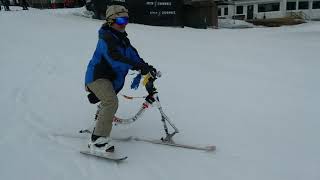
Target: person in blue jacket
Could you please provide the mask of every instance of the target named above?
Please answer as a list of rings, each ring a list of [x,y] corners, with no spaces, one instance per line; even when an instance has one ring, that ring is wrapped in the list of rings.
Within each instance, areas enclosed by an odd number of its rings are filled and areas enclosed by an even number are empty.
[[[155,73],[156,69],[146,63],[139,55],[136,49],[131,44],[125,31],[126,26],[129,20],[128,10],[124,6],[116,5],[111,5],[106,12],[106,21],[99,30],[99,39],[94,54],[87,67],[85,82],[86,90],[90,92],[88,96],[90,103],[96,103],[100,101],[100,110],[98,111],[96,124],[90,140],[88,146],[93,151],[114,152],[115,148],[111,141],[110,135],[112,128],[112,121],[118,107],[117,93],[123,88],[125,82],[125,78],[129,70],[139,70],[143,76],[149,73]]]
[[[21,0],[20,3],[23,9],[24,10],[28,10],[28,2],[25,0]]]
[[[1,0],[2,5],[4,6],[4,10],[6,11],[10,11],[9,4],[10,6],[10,4],[9,0]],[[0,11],[1,9],[1,4],[0,6]]]

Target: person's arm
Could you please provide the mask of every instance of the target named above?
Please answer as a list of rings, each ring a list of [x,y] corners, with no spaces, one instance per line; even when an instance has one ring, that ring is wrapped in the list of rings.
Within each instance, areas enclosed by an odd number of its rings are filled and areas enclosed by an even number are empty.
[[[107,44],[107,50],[109,55],[113,60],[117,61],[134,66],[138,63],[135,61],[121,54],[117,48],[116,40],[112,36],[112,35],[106,34],[104,38]]]
[[[107,50],[109,55],[112,59],[123,63],[128,64],[132,66],[131,70],[140,70],[142,75],[144,75],[152,71],[156,71],[154,67],[145,62],[144,61],[138,54],[137,50],[132,46],[129,48],[132,48],[130,57],[127,57],[121,54],[117,48],[117,43],[113,36],[108,34],[106,34],[104,38],[107,44]],[[131,54],[133,53],[134,55]]]

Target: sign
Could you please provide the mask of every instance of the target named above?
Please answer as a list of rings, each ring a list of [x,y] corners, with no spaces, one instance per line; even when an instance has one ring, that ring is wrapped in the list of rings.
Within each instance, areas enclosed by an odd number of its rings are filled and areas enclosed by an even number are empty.
[[[145,2],[145,4],[147,15],[158,16],[174,16],[177,14],[176,9],[176,0],[170,0],[172,1],[166,0],[159,0],[151,1],[149,0]]]

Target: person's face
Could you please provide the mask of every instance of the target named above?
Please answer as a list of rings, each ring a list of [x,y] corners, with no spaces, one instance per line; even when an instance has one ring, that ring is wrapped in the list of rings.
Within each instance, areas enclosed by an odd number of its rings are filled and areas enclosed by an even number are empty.
[[[112,25],[113,28],[121,32],[125,31],[126,25],[127,25],[129,21],[129,17],[117,17]]]

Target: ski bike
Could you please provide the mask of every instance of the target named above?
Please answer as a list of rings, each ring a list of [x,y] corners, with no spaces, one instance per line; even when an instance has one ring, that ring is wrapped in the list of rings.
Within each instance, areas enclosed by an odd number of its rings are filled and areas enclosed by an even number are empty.
[[[159,110],[165,134],[165,136],[158,139],[150,139],[131,136],[124,138],[112,138],[115,140],[123,141],[127,141],[131,140],[147,142],[155,144],[159,144],[178,147],[190,149],[209,151],[213,151],[217,148],[214,145],[206,146],[188,145],[174,142],[173,137],[175,134],[180,133],[178,129],[165,113],[161,105],[157,90],[155,87],[154,83],[157,79],[161,77],[161,73],[159,71],[153,74],[150,73],[145,76],[143,85],[144,84],[147,91],[148,95],[141,98],[145,98],[145,100],[138,111],[133,117],[129,118],[124,118],[114,117],[113,121],[114,125],[119,125],[130,124],[135,122],[140,119],[146,110],[152,107],[156,107]],[[92,133],[89,129],[79,130],[79,133]],[[131,99],[135,97],[124,96],[126,99]],[[168,124],[171,126],[172,132],[169,132]],[[98,108],[95,119],[97,119],[97,115],[99,111],[99,105]]]

